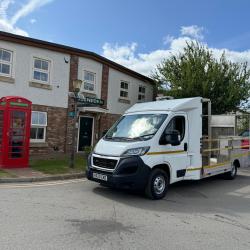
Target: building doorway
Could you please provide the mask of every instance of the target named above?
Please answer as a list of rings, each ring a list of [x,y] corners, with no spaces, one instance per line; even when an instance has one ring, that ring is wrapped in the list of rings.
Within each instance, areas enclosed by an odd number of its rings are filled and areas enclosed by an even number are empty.
[[[79,128],[78,145],[78,151],[83,151],[85,146],[92,146],[93,132],[94,118],[92,117],[88,117],[80,116],[79,124]]]

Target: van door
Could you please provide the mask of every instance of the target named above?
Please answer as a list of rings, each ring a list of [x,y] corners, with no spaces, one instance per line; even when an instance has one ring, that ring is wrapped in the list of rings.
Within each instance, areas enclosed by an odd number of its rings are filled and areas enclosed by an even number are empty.
[[[181,180],[185,177],[186,169],[189,165],[188,150],[188,128],[187,115],[185,114],[175,114],[171,119],[167,125],[164,132],[162,136],[164,136],[165,133],[170,131],[177,130],[179,133],[180,144],[175,146],[169,144],[165,145],[160,145],[161,149],[163,153],[164,162],[168,164],[171,168],[171,183],[177,181]]]

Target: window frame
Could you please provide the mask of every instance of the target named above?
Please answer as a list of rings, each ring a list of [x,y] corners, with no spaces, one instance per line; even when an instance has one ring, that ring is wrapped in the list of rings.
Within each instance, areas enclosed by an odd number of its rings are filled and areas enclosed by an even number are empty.
[[[10,77],[12,76],[13,60],[13,51],[12,51],[8,49],[2,48],[0,46],[0,50],[5,51],[10,53],[10,61],[8,62],[9,61],[5,61],[1,59],[0,60],[0,64],[10,65],[8,66],[10,66],[10,70],[9,74],[7,74],[0,72],[0,76]]]
[[[51,70],[51,60],[47,59],[41,57],[33,56],[32,67],[32,80],[33,82],[37,82],[43,84],[50,84],[51,80],[50,78]],[[38,69],[40,68],[35,68],[35,60],[40,60],[41,62],[44,61],[48,63],[48,70]],[[36,71],[42,73],[46,73],[48,76],[48,80],[46,81],[39,80],[34,78],[34,72]]]
[[[96,73],[88,70],[83,70],[83,79],[82,90],[83,92],[94,93],[96,92]],[[88,80],[85,80],[85,73],[88,73],[93,74],[94,78],[94,81],[93,82]],[[85,89],[85,82],[91,84],[95,85],[94,86],[93,90],[89,90]]]
[[[184,132],[182,136],[181,134],[180,143],[184,140],[184,139],[186,135],[186,127],[187,129],[186,122],[186,116],[181,114],[176,114],[176,115],[172,117],[166,125],[161,136],[160,137],[159,144],[162,145],[161,142],[162,139],[164,135],[167,128],[172,121],[176,118],[183,118],[184,120]]]
[[[144,102],[146,99],[146,87],[142,85],[139,85],[138,92],[138,101],[140,102]],[[144,92],[140,91],[140,88],[143,88],[144,90]],[[143,97],[142,96],[144,97],[140,99],[139,96]]]
[[[129,87],[130,83],[127,81],[121,80],[120,82],[119,97],[122,99],[128,100],[129,98]],[[123,92],[127,93],[127,94],[126,98],[125,96],[121,96],[121,93]],[[125,88],[121,86],[122,84],[123,83],[127,84],[127,88]]]
[[[43,139],[38,139],[30,138],[30,142],[35,143],[42,143],[46,141],[46,137],[47,127],[48,126],[47,121],[47,112],[37,111],[32,111],[32,114],[35,113],[38,113],[38,121],[39,119],[39,113],[45,114],[45,120],[46,118],[45,124],[42,124],[44,125],[37,123],[39,124],[33,124],[32,121],[32,115],[31,116],[31,129],[34,128],[38,129],[39,128],[43,128],[44,130],[43,135]]]

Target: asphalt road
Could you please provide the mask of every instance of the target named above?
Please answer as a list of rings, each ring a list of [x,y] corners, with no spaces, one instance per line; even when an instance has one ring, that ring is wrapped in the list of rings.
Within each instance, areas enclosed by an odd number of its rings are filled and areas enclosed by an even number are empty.
[[[188,182],[172,185],[166,199],[159,201],[146,200],[143,196],[130,194],[125,192],[111,190],[85,180],[23,185],[0,185],[0,249],[112,249],[186,249],[190,250],[221,249],[250,249],[250,170],[240,173],[236,180],[231,181],[215,178],[205,180],[198,182]]]

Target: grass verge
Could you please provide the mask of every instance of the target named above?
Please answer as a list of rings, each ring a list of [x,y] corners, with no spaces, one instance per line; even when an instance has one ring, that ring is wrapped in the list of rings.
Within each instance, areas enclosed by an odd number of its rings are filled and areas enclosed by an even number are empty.
[[[3,170],[0,169],[0,178],[10,178],[15,176],[12,176],[12,175],[8,173]]]
[[[85,157],[81,155],[77,155],[75,161],[75,169],[69,168],[69,158],[65,156],[59,159],[47,159],[31,160],[30,163],[30,167],[35,170],[37,170],[46,174],[56,175],[57,174],[62,174],[79,173],[85,171],[86,167],[86,159]]]

